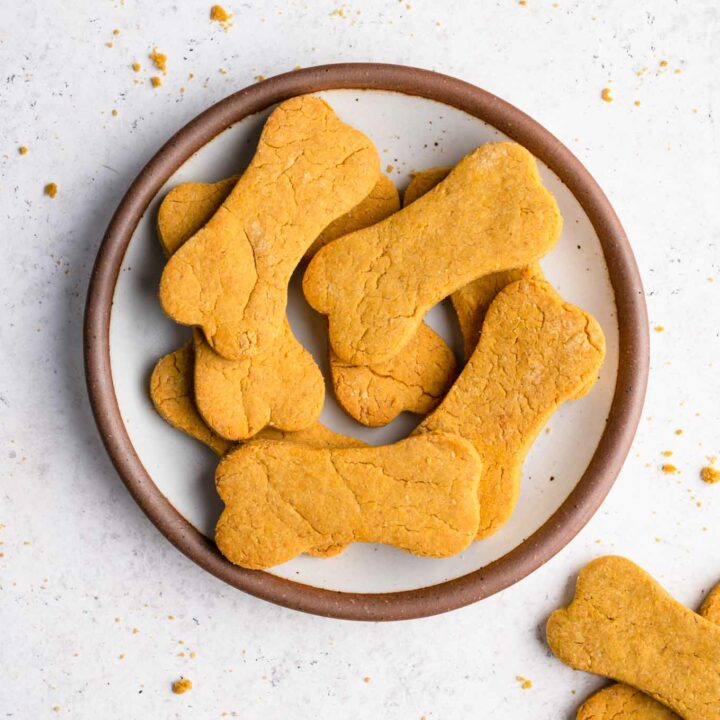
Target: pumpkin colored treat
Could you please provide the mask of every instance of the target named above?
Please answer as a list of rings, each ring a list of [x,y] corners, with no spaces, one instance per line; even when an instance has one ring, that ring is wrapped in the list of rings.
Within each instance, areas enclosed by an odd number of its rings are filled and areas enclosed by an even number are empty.
[[[720,627],[686,608],[675,600],[646,572],[625,558],[608,556],[591,561],[579,574],[574,599],[568,607],[554,612],[547,623],[547,637],[550,647],[557,657],[573,668],[606,676],[635,688],[675,711],[684,720],[714,720],[720,716]]]
[[[563,223],[553,196],[542,186],[533,156],[521,146],[508,142],[483,145],[463,159],[441,183],[415,202],[381,222],[338,239],[318,252],[309,264],[302,283],[307,300],[318,311],[328,315],[331,345],[341,359],[357,364],[373,364],[390,360],[410,341],[430,307],[470,281],[490,273],[526,266],[538,260],[555,244]]]
[[[281,103],[268,117],[251,163],[212,218],[174,253],[164,269],[160,285],[160,299],[166,313],[179,323],[201,327],[211,348],[228,359],[239,359],[264,353],[284,330],[288,280],[303,255],[328,224],[356,206],[372,190],[379,177],[379,157],[369,138],[339,120],[328,104],[314,96],[301,96]]]
[[[457,316],[464,343],[465,358],[469,359],[478,342],[485,315],[495,296],[505,287],[513,282],[534,277],[544,280],[544,275],[538,263],[529,266],[490,274],[480,277],[452,293],[451,300]],[[407,205],[422,196],[447,177],[452,168],[448,167],[438,167],[415,173],[405,192],[403,205]]]
[[[254,441],[226,455],[216,471],[216,486],[225,506],[216,528],[216,543],[223,554],[233,563],[252,569],[272,567],[315,548],[322,549],[355,542],[375,542],[391,544],[422,556],[444,557],[458,553],[468,546],[477,531],[478,514],[477,483],[482,463],[471,444],[461,438],[443,433],[431,433],[382,447],[336,448],[319,449],[288,442]]]
[[[619,683],[604,688],[588,698],[578,710],[576,720],[681,720],[676,713],[640,691],[627,685]],[[708,594],[700,610],[700,615],[711,622],[720,625],[720,584]]]
[[[523,461],[532,443],[552,413],[564,402],[591,388],[604,358],[605,342],[601,328],[594,318],[579,308],[563,301],[549,283],[541,280],[523,280],[510,285],[500,292],[488,310],[478,346],[455,383],[436,410],[414,432],[440,431],[457,434],[471,441],[483,460],[483,472],[479,487],[481,517],[478,538],[485,537],[497,531],[509,518],[517,502]]]

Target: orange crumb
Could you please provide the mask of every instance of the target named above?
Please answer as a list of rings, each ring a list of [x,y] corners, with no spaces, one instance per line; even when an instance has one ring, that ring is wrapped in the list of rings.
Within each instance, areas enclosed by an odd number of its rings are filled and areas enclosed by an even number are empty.
[[[119,623],[121,620],[121,618],[119,617],[115,617],[114,619],[115,623]]]
[[[612,97],[610,88],[606,87],[602,89],[601,94],[601,99],[606,102],[611,102],[613,101],[613,97]]]
[[[641,101],[639,100],[635,100],[634,103],[635,106],[639,106],[641,105]]]
[[[662,67],[667,67],[668,65],[668,61],[666,60],[662,60],[659,62],[659,66]]]
[[[371,678],[367,676],[363,678],[363,681],[365,684],[369,684],[371,682]]]
[[[681,429],[676,429],[675,431],[675,435],[681,435],[683,434],[683,430]]]
[[[59,713],[61,709],[60,706],[56,705],[57,706],[53,706],[53,709],[52,707],[53,712]]]
[[[671,464],[663,464],[661,468],[664,473],[669,474],[673,474],[677,472],[677,467]]]
[[[180,652],[176,654],[178,655],[176,656],[181,657],[185,657],[185,652]]]
[[[175,616],[173,615],[168,615],[167,618],[169,620],[175,620]]]
[[[681,74],[682,70],[680,68],[676,68],[674,71],[674,74]]]
[[[195,659],[197,657],[197,653],[195,651],[191,651],[189,655],[191,659]]]
[[[123,654],[122,652],[118,657],[119,660],[124,660],[125,656],[124,652]]]
[[[345,17],[345,12],[343,8],[337,8],[330,13],[331,18],[333,16],[337,16],[343,18]]]
[[[134,627],[132,631],[133,634],[137,634],[139,633],[139,629],[136,627]]]
[[[113,47],[113,43],[111,42],[107,42],[105,43],[106,47],[111,48]]]
[[[55,198],[57,194],[58,190],[57,183],[52,182],[45,185],[44,189],[44,193],[51,198]]]
[[[518,0],[518,4],[522,6],[526,6],[527,4],[527,0]]]
[[[118,114],[118,113],[117,109],[113,109],[111,112],[112,116],[117,116]]]
[[[394,167],[392,164],[388,164],[386,167],[386,173],[390,173],[393,171]]]
[[[532,687],[532,681],[522,676],[517,675],[516,680],[521,683],[521,689],[525,690],[526,689],[531,689]]]
[[[157,69],[161,71],[165,75],[167,71],[167,57],[165,54],[158,51],[155,47],[149,55],[149,57],[152,61]]]
[[[213,5],[210,10],[210,19],[217,22],[224,23],[230,20],[231,16],[222,6],[218,5]]]
[[[25,146],[23,145],[18,148],[18,151],[20,155],[24,155],[28,153],[28,148]]]
[[[140,63],[136,61],[137,62],[133,62],[131,68],[132,66],[133,71],[137,73],[138,72],[141,70],[141,65]]]
[[[151,77],[150,81],[153,87],[156,88],[162,85],[162,79],[158,76],[155,76]]]
[[[255,76],[255,80],[258,82],[264,81],[266,78],[264,75],[260,74],[259,74]]]
[[[666,451],[662,451],[661,454],[664,457],[670,457],[673,455],[673,451],[669,450],[664,450]]]
[[[664,326],[660,325],[658,325],[654,327],[654,330],[657,332],[662,332],[665,330]]]
[[[118,30],[117,28],[113,30],[113,35],[117,36],[120,35],[121,32],[119,28]]]
[[[172,683],[172,689],[173,693],[180,695],[192,689],[193,685],[191,680],[187,678],[182,678],[177,680]]]
[[[703,481],[709,484],[714,484],[720,482],[720,471],[710,466],[702,467],[700,474]]]

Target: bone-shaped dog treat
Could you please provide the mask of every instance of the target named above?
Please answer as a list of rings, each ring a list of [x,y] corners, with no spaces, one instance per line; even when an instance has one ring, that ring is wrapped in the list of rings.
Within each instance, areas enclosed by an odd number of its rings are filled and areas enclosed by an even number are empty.
[[[479,487],[481,515],[478,538],[490,535],[506,522],[515,506],[519,493],[522,464],[529,448],[550,415],[566,400],[576,397],[581,389],[589,389],[596,378],[604,357],[605,343],[601,328],[592,316],[563,300],[546,281],[524,280],[510,285],[500,292],[488,311],[478,346],[457,380],[436,410],[414,432],[440,431],[458,434],[472,442],[483,460],[483,472]]]
[[[324,548],[356,542],[377,542],[391,544],[421,556],[444,557],[461,552],[475,537],[478,519],[477,482],[482,463],[471,444],[455,436],[438,433],[403,440],[391,446],[338,449],[315,449],[293,443],[254,441],[227,455],[216,470],[216,486],[225,506],[216,528],[216,543],[223,554],[234,564],[256,569],[277,565],[313,548]]]
[[[415,335],[399,354],[387,362],[370,365],[355,365],[343,362],[330,350],[330,368],[335,396],[344,409],[360,423],[372,427],[386,425],[404,411],[426,414],[435,408],[455,380],[457,373],[455,357],[449,345],[423,322]]]
[[[388,361],[407,344],[432,305],[474,279],[490,273],[525,266],[539,259],[553,246],[560,234],[562,220],[553,196],[542,186],[534,159],[524,148],[510,142],[483,145],[462,160],[440,184],[414,203],[380,223],[338,239],[317,253],[308,267],[303,283],[306,298],[315,309],[329,316],[331,347],[344,360],[362,365]]]
[[[555,611],[547,622],[547,641],[558,658],[575,669],[601,674],[637,688],[673,710],[684,720],[714,720],[720,717],[720,627],[694,613],[676,601],[639,567],[624,558],[609,556],[594,560],[582,570],[578,579],[574,601],[566,608]]]
[[[635,688],[619,683],[604,688],[588,698],[578,710],[576,720],[680,720],[679,716],[671,710]],[[707,596],[701,608],[700,613],[705,619],[720,626],[720,585],[717,585]]]
[[[526,267],[493,273],[480,277],[452,293],[451,298],[458,320],[464,343],[465,357],[469,359],[477,344],[486,312],[496,295],[506,286],[519,280],[532,278],[545,279],[540,265],[536,263]],[[452,167],[436,167],[415,173],[404,194],[404,206],[408,205],[426,193],[447,177]]]
[[[186,367],[194,367],[194,389],[183,407],[174,413],[183,417],[182,429],[188,429],[192,435],[204,442],[209,428],[213,440],[216,434],[230,440],[247,439],[268,425],[284,430],[298,430],[309,426],[319,417],[324,399],[324,380],[310,353],[296,340],[286,319],[282,334],[273,342],[268,351],[243,360],[228,360],[212,350],[199,330],[194,331],[194,350],[182,350],[185,356],[192,352],[194,358],[185,359]],[[157,225],[160,242],[167,255],[176,251],[210,219],[234,184],[233,177],[216,183],[190,183],[181,185],[171,190],[160,205]],[[197,410],[205,417],[198,423]]]
[[[379,177],[379,157],[369,138],[339,120],[327,103],[313,96],[303,96],[281,103],[266,121],[253,160],[213,217],[169,259],[161,278],[160,300],[168,315],[183,324],[200,326],[212,348],[229,359],[239,359],[266,351],[283,331],[289,277],[307,249],[328,224],[353,208],[369,194]]]

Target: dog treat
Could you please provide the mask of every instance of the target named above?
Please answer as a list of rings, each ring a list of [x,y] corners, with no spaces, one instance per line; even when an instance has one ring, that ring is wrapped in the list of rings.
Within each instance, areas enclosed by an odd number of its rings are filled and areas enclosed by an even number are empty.
[[[569,607],[552,613],[547,626],[548,643],[557,657],[573,668],[607,676],[638,689],[675,711],[684,720],[713,720],[720,717],[720,627],[687,609],[668,594],[641,568],[621,557],[606,556],[589,563],[581,572],[577,582],[575,597]]]
[[[526,267],[493,273],[480,277],[452,293],[451,300],[457,316],[464,343],[465,358],[469,359],[477,344],[486,312],[496,295],[505,287],[515,281],[532,278],[545,279],[542,270],[536,263]],[[405,192],[404,199],[405,206],[422,196],[447,177],[452,168],[448,167],[438,167],[415,173]]]
[[[323,406],[325,387],[322,374],[309,352],[295,339],[286,319],[283,333],[264,353],[242,360],[228,360],[212,350],[199,330],[193,332],[195,359],[194,378],[195,400],[198,410],[209,427],[223,437],[233,440],[248,439],[267,426],[287,431],[296,431],[310,426],[319,416]]]
[[[293,443],[254,441],[227,455],[216,470],[216,486],[225,506],[216,528],[216,543],[223,554],[233,563],[255,570],[277,565],[313,548],[326,548],[356,542],[377,542],[391,544],[422,556],[445,557],[461,552],[474,539],[478,521],[477,483],[482,463],[471,444],[456,436],[437,433],[407,439],[386,447],[334,448],[316,449]]]
[[[604,688],[593,695],[579,708],[576,720],[679,720],[679,716],[671,710],[638,690],[622,683],[618,683]],[[700,615],[711,622],[720,625],[720,584],[708,594],[700,610]]]
[[[343,360],[359,364],[373,364],[391,359],[408,343],[428,310],[441,299],[473,280],[486,274],[526,266],[543,256],[555,243],[560,234],[562,220],[553,196],[542,186],[533,156],[521,146],[511,143],[494,143],[481,146],[461,161],[444,180],[424,196],[382,222],[339,239],[319,251],[308,266],[303,283],[306,298],[315,309],[328,315],[332,348]]]
[[[339,120],[327,103],[314,96],[301,96],[282,103],[271,113],[264,127],[253,160],[213,217],[170,258],[161,277],[160,299],[166,313],[179,323],[201,327],[211,348],[228,359],[240,359],[264,352],[283,331],[288,282],[294,269],[314,240],[331,222],[353,208],[369,194],[379,177],[379,157],[369,138]]]
[[[492,534],[506,522],[515,506],[519,493],[522,465],[526,454],[543,425],[560,404],[591,388],[604,358],[605,342],[601,327],[591,315],[562,300],[548,282],[540,280],[523,280],[510,285],[500,292],[488,311],[478,346],[457,380],[436,410],[417,428],[415,432],[439,431],[457,434],[471,441],[483,460],[483,471],[479,485],[480,507],[479,539]]]
[[[416,334],[397,356],[387,362],[369,366],[348,364],[339,359],[334,352],[330,351],[330,368],[335,396],[342,407],[358,422],[371,427],[381,426],[393,421],[403,410],[425,415],[435,408],[455,380],[457,373],[455,356],[449,346],[426,324],[422,322]]]
[[[179,349],[161,358],[154,367],[150,382],[150,397],[159,415],[174,427],[204,443],[220,456],[226,453],[234,443],[218,435],[210,429],[199,414],[195,405],[193,394],[193,373],[194,355],[191,342],[188,342]]]

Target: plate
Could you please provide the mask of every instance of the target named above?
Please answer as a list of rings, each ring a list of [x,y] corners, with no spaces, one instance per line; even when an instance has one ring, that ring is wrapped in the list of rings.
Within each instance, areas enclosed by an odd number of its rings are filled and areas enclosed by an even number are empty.
[[[641,283],[630,245],[606,197],[582,165],[558,140],[522,112],[482,90],[455,79],[420,69],[378,64],[345,64],[312,68],[281,75],[234,94],[204,112],[175,135],[139,174],[115,213],[98,254],[87,299],[85,330],[86,375],[92,407],[106,448],[126,486],[155,525],[190,558],[231,585],[278,604],[323,615],[353,619],[390,620],[437,614],[481,599],[512,584],[539,567],[574,537],[598,508],[615,479],[628,452],[641,412],[648,371],[647,315]],[[146,390],[155,360],[188,340],[189,331],[164,317],[156,296],[164,259],[154,231],[157,206],[168,189],[183,181],[214,181],[242,171],[252,156],[264,120],[277,102],[311,91],[326,99],[342,119],[368,134],[380,152],[382,166],[402,190],[413,170],[453,164],[481,143],[508,138],[522,144],[537,157],[544,184],[554,193],[565,221],[560,243],[541,263],[546,275],[563,297],[595,315],[605,331],[608,353],[595,388],[584,399],[564,404],[535,443],[525,462],[520,500],[511,520],[497,533],[450,559],[422,559],[383,545],[357,544],[331,560],[303,556],[267,571],[250,571],[230,565],[218,552],[211,538],[221,506],[212,481],[217,458],[206,448],[170,427],[155,413]],[[321,421],[331,428],[373,444],[385,444],[405,437],[421,419],[406,412],[385,428],[364,428],[339,409],[329,387]],[[298,272],[290,287],[288,314],[295,335],[311,351],[328,378],[325,322],[303,300]],[[459,351],[460,339],[453,313],[445,301],[431,310],[426,320]]]

